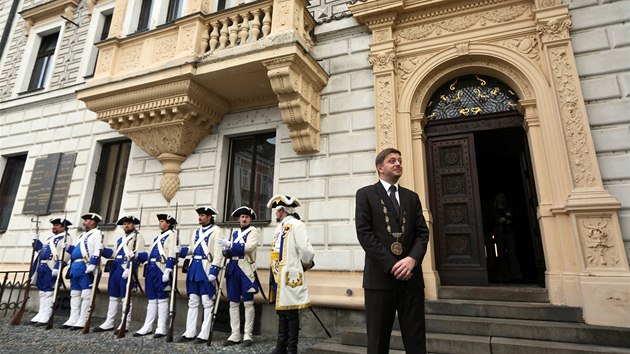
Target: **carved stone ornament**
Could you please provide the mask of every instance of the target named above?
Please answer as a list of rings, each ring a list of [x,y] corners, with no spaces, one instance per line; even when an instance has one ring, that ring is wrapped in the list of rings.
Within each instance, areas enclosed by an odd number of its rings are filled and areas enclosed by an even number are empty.
[[[619,264],[620,259],[613,241],[615,238],[610,235],[609,226],[612,220],[606,216],[601,218],[585,218],[580,220],[579,224],[585,260],[588,267],[613,267]]]
[[[459,32],[475,28],[479,28],[494,24],[503,23],[520,18],[533,18],[532,4],[521,4],[489,11],[459,16],[454,18],[432,23],[428,23],[405,28],[395,32],[395,39],[397,43],[404,43],[421,39],[439,36],[445,34]],[[406,19],[400,22],[405,22],[409,20]]]
[[[109,124],[111,128],[127,136],[147,153],[157,158],[163,165],[163,177],[160,190],[164,198],[170,202],[179,189],[179,175],[181,163],[192,153],[199,143],[222,118],[229,107],[222,99],[189,79],[185,79],[150,87],[137,88],[133,91],[118,93],[101,98],[80,97],[86,104],[89,109],[97,113],[98,119]]]
[[[71,21],[75,11],[79,4],[80,0],[53,0],[31,8],[21,11],[20,14],[25,22],[24,36],[28,36],[31,28],[37,23],[50,19],[56,19],[63,16]]]
[[[396,63],[396,55],[393,53],[380,53],[378,54],[371,54],[369,57],[369,61],[372,66],[375,73],[386,71],[393,70]]]
[[[566,18],[564,19],[554,19],[548,22],[539,24],[536,29],[544,42],[559,40],[569,40],[569,30],[572,24],[570,19]]]
[[[394,108],[392,99],[393,93],[393,81],[388,77],[387,77],[377,79],[375,89],[377,105],[376,110],[378,126],[378,145],[382,148],[390,146],[395,146],[394,116],[392,112]]]
[[[574,75],[575,69],[569,62],[568,54],[565,47],[558,47],[550,50],[549,54],[552,65],[552,74],[556,92],[557,102],[560,108],[560,113],[563,124],[564,133],[568,150],[573,182],[576,187],[591,187],[596,186],[597,182],[594,171],[587,134],[589,134],[585,114],[580,105],[581,98],[578,93],[579,79]]]
[[[277,96],[283,121],[288,127],[293,149],[297,154],[305,154],[318,152],[320,148],[320,103],[321,91],[328,81],[328,76],[322,68],[310,57],[299,52],[272,60],[264,61],[263,65],[269,70],[267,74],[270,80],[273,91]]]

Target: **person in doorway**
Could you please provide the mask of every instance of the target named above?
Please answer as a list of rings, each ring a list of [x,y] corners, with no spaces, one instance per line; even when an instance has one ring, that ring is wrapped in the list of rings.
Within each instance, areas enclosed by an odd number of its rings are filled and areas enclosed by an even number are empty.
[[[424,286],[421,263],[426,252],[429,238],[429,231],[422,212],[422,207],[418,196],[415,192],[399,186],[398,182],[403,172],[401,152],[393,148],[387,148],[377,154],[375,161],[376,168],[380,180],[374,184],[359,189],[356,194],[355,224],[358,240],[365,252],[365,263],[363,281],[368,348],[368,354],[388,354],[394,318],[397,311],[404,346],[406,353],[426,353],[424,301]]]
[[[211,321],[214,304],[213,299],[216,293],[215,283],[216,275],[210,275],[210,269],[216,254],[214,250],[215,240],[223,237],[222,229],[215,225],[214,216],[219,212],[214,208],[209,206],[196,208],[200,227],[195,230],[191,236],[189,247],[183,247],[179,257],[184,258],[190,254],[192,258],[187,270],[186,283],[187,292],[189,296],[187,317],[185,333],[179,338],[177,342],[186,342],[194,340],[198,343],[206,343],[211,330]],[[200,304],[203,308],[203,319],[201,330],[197,334],[197,322]]]
[[[504,281],[518,281],[522,280],[522,275],[516,252],[516,235],[513,222],[514,216],[511,208],[508,204],[507,199],[504,193],[498,193],[495,197],[493,204],[493,213],[492,211],[494,225],[493,232],[497,246],[498,257]]]
[[[153,324],[157,318],[157,326],[155,331],[154,338],[162,338],[166,336],[166,325],[169,313],[169,307],[168,288],[171,283],[171,276],[176,260],[177,239],[173,229],[177,224],[177,220],[169,214],[157,214],[161,233],[154,237],[149,256],[145,279],[145,290],[148,301],[144,325],[132,336],[136,337],[145,336],[151,333],[153,328]]]
[[[241,346],[252,346],[255,311],[253,297],[260,290],[255,273],[256,250],[258,245],[258,229],[250,225],[252,221],[256,219],[256,213],[250,207],[242,206],[233,211],[231,216],[239,218],[239,229],[232,232],[228,239],[217,239],[217,246],[222,248],[222,257],[227,258],[226,273],[227,292],[230,303],[229,312],[230,317],[231,335],[222,345],[226,346],[236,345],[242,341]],[[240,306],[241,300],[244,304],[245,310],[245,317],[244,334],[241,336],[240,323]]]
[[[98,281],[98,274],[93,274],[100,260],[100,254],[103,248],[102,239],[102,232],[97,228],[98,223],[102,221],[102,217],[95,213],[89,213],[82,216],[85,231],[80,235],[76,244],[68,247],[67,251],[71,256],[71,264],[69,268],[71,289],[70,296],[70,317],[61,327],[76,330],[83,329],[89,315],[90,301],[92,293],[92,281]]]
[[[52,225],[52,234],[40,240],[39,235],[34,235],[33,238],[35,250],[39,252],[37,260],[34,266],[34,277],[33,281],[39,290],[39,309],[37,314],[29,322],[36,326],[43,326],[47,324],[52,314],[54,298],[53,297],[55,284],[57,280],[59,270],[64,259],[67,255],[62,254],[65,246],[66,228],[72,224],[64,218],[54,218],[49,220]]]
[[[313,267],[314,251],[309,239],[305,225],[293,210],[300,205],[299,199],[277,194],[269,200],[267,207],[275,210],[276,219],[279,223],[275,230],[270,257],[270,288],[269,301],[274,303],[278,317],[278,336],[276,346],[271,354],[297,353],[299,333],[299,309],[310,307],[305,271]]]
[[[100,332],[113,330],[115,327],[115,319],[119,305],[121,305],[123,319],[125,310],[124,306],[125,302],[125,296],[130,295],[126,293],[128,280],[131,276],[131,289],[136,287],[133,275],[136,271],[139,264],[147,261],[148,255],[144,250],[145,244],[144,238],[136,232],[136,225],[140,225],[140,220],[133,216],[123,216],[117,221],[117,225],[122,227],[124,234],[117,239],[115,251],[106,247],[103,251],[103,256],[107,258],[114,258],[109,271],[108,289],[109,301],[108,308],[105,322],[93,330],[93,332]],[[131,304],[130,310],[127,316],[126,328],[129,328],[131,320]],[[131,259],[135,256],[134,265],[134,269],[131,269]],[[116,333],[120,328],[120,324]]]

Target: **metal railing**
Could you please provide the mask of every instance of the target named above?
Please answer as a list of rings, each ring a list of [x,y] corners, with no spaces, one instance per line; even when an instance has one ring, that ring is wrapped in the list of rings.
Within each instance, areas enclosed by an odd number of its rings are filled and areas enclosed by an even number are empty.
[[[28,271],[0,271],[0,278],[2,281],[0,288],[0,316],[5,317],[8,315],[12,317],[20,307],[24,299],[24,293],[28,280]]]

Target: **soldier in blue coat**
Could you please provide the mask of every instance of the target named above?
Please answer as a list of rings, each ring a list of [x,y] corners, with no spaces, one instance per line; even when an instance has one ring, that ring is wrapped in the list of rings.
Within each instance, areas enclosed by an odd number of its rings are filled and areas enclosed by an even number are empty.
[[[117,221],[117,225],[122,226],[125,234],[117,240],[115,250],[105,248],[102,255],[106,258],[113,258],[109,272],[108,290],[109,300],[107,315],[105,322],[92,331],[96,332],[109,331],[114,329],[115,325],[115,318],[119,305],[122,299],[123,308],[122,310],[124,318],[124,308],[127,284],[129,277],[132,277],[131,289],[136,286],[134,281],[133,276],[139,264],[147,261],[148,255],[144,250],[145,240],[136,230],[136,225],[140,225],[140,220],[133,216],[123,216]],[[130,311],[127,317],[127,329],[131,321],[131,305]],[[131,262],[134,257],[134,270],[131,269]]]
[[[33,239],[35,250],[40,252],[34,264],[34,281],[39,290],[39,310],[36,316],[31,319],[31,324],[38,326],[42,326],[47,324],[49,319],[52,314],[54,301],[53,297],[54,289],[61,263],[64,257],[63,252],[65,246],[66,228],[72,224],[63,218],[54,218],[49,220],[52,225],[52,234],[40,240],[38,235],[34,235]]]
[[[136,337],[148,335],[152,332],[154,322],[157,316],[157,327],[155,331],[154,338],[161,338],[166,336],[166,323],[168,318],[169,306],[168,292],[167,288],[170,284],[171,278],[171,274],[174,268],[177,243],[176,235],[173,229],[177,224],[177,220],[169,214],[157,214],[161,233],[155,236],[151,245],[145,279],[145,290],[148,301],[145,321],[143,326],[132,336]]]
[[[90,301],[92,292],[92,282],[97,280],[94,271],[100,259],[100,253],[103,249],[102,240],[102,232],[97,228],[98,223],[102,221],[102,217],[95,213],[89,213],[82,216],[85,231],[79,237],[75,245],[70,245],[66,251],[71,255],[70,274],[70,281],[71,287],[70,298],[70,317],[61,327],[76,330],[83,329],[89,314]]]
[[[231,346],[242,342],[242,346],[252,346],[255,311],[253,297],[259,290],[259,285],[256,280],[255,273],[256,251],[258,244],[258,230],[249,224],[257,218],[254,210],[246,206],[242,206],[233,211],[231,216],[239,218],[239,229],[232,232],[228,239],[217,239],[217,246],[222,248],[222,257],[227,258],[226,273],[227,292],[230,303],[229,313],[230,315],[231,335],[222,345]],[[240,331],[240,301],[244,302],[245,316],[244,335]]]
[[[183,247],[179,256],[183,258],[190,254],[191,258],[190,266],[187,271],[186,282],[187,293],[189,297],[186,330],[178,342],[184,342],[194,340],[198,343],[206,343],[211,329],[211,316],[213,308],[213,301],[216,291],[214,283],[216,276],[210,276],[210,269],[214,259],[214,248],[215,239],[223,237],[223,230],[214,224],[214,217],[217,213],[216,209],[210,206],[197,208],[198,218],[200,227],[195,230],[191,236],[189,247]],[[203,322],[200,330],[197,334],[197,322],[200,304],[203,306]]]

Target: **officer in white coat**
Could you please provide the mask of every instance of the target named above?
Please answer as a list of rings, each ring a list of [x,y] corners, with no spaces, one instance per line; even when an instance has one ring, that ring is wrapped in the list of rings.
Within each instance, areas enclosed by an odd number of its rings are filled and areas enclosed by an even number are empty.
[[[308,289],[305,272],[314,266],[314,251],[309,239],[305,225],[293,210],[300,205],[299,199],[283,195],[276,195],[269,200],[267,206],[274,209],[276,214],[276,220],[280,223],[276,229],[270,255],[270,292],[269,301],[274,302],[279,319],[277,343],[273,353],[279,354],[284,353],[290,354],[297,353],[299,330],[299,309],[311,307],[308,295]]]
[[[258,230],[249,224],[257,218],[254,210],[246,206],[242,206],[233,211],[231,215],[238,218],[240,228],[232,232],[228,239],[217,239],[217,246],[222,248],[221,256],[227,258],[226,273],[227,292],[230,303],[229,312],[230,316],[231,334],[223,344],[225,346],[231,346],[242,342],[242,346],[252,346],[255,311],[253,297],[260,290],[255,275],[256,250],[258,245]],[[240,331],[240,301],[244,302],[245,316],[244,335]]]
[[[98,281],[97,276],[94,272],[100,259],[100,254],[103,248],[102,239],[102,232],[97,228],[98,223],[102,221],[102,217],[95,213],[89,213],[82,216],[85,231],[79,237],[76,244],[68,247],[67,252],[71,255],[70,274],[70,281],[71,287],[70,298],[70,317],[61,327],[76,330],[83,329],[89,315],[90,301],[92,293],[92,287],[93,281]]]
[[[52,234],[41,238],[35,234],[33,238],[35,250],[39,251],[38,256],[34,265],[34,281],[39,290],[39,309],[37,314],[29,321],[36,326],[42,326],[47,324],[52,314],[54,300],[53,296],[54,292],[54,288],[62,261],[67,255],[62,255],[65,245],[64,241],[66,237],[65,229],[72,224],[64,218],[54,218],[49,220],[52,225]]]
[[[213,299],[216,293],[214,282],[217,276],[210,276],[210,270],[214,257],[214,249],[215,239],[223,237],[223,230],[215,224],[214,217],[217,213],[216,209],[210,206],[204,206],[196,209],[200,226],[192,234],[188,247],[181,247],[180,257],[184,258],[189,254],[191,258],[190,265],[187,270],[186,283],[187,292],[189,296],[186,329],[183,335],[179,338],[177,342],[186,342],[194,340],[198,343],[206,343],[211,329],[211,322],[213,306]],[[203,308],[203,319],[201,330],[197,334],[197,323],[200,304]]]

